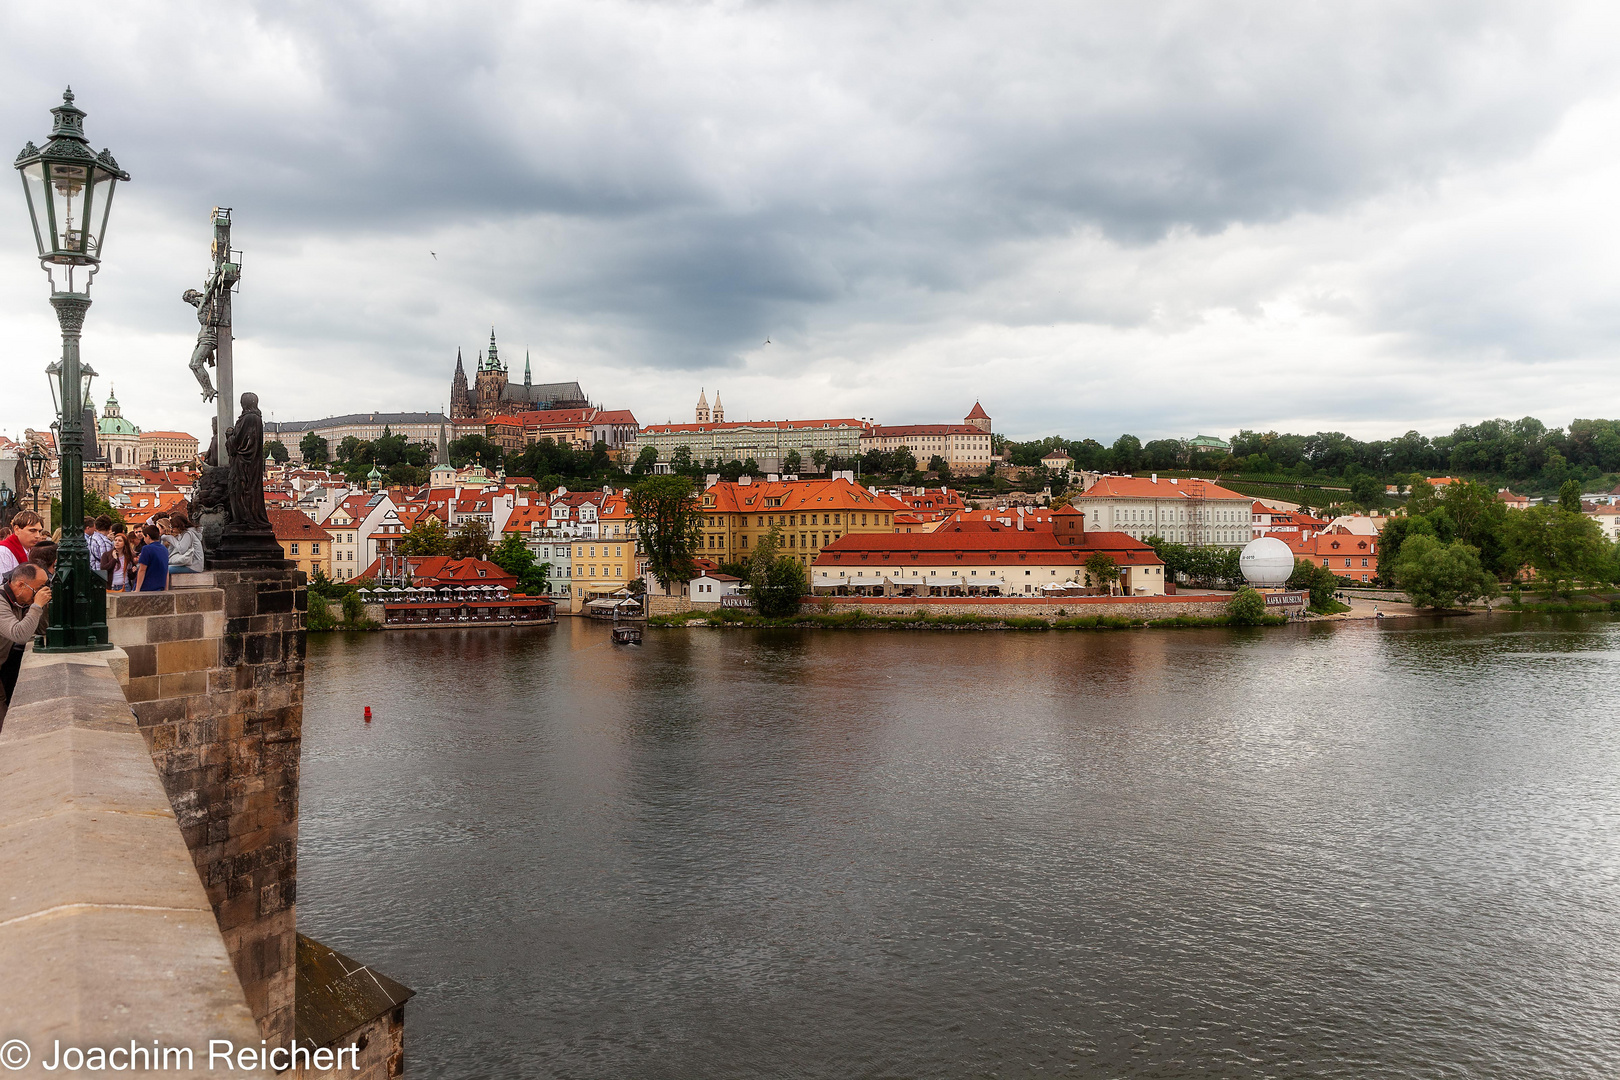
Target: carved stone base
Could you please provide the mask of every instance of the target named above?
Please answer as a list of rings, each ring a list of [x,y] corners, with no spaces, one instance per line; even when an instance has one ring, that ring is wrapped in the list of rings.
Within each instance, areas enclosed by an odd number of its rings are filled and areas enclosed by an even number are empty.
[[[252,530],[232,524],[226,526],[220,538],[216,555],[210,563],[210,568],[292,568],[295,564],[286,558],[271,529],[267,526]]]

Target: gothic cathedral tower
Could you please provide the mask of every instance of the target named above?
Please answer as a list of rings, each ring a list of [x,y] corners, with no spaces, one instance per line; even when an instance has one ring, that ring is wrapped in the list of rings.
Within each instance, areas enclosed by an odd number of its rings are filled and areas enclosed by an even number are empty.
[[[450,414],[452,419],[470,418],[475,415],[472,402],[469,396],[467,378],[465,374],[461,352],[458,347],[457,357],[450,398]]]
[[[483,418],[500,415],[502,411],[502,394],[507,384],[508,378],[506,369],[499,357],[493,326],[487,356],[481,359],[474,386],[474,397],[476,401],[476,416]]]

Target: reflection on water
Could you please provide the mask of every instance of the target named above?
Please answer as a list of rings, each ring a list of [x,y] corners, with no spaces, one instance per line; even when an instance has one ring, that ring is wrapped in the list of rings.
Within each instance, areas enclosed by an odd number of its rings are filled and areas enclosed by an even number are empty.
[[[1607,616],[1532,619],[1498,615],[1443,623],[1348,624],[1267,630],[1071,634],[649,630],[643,649],[612,647],[605,627],[570,620],[546,629],[311,636],[304,734],[299,927],[419,990],[408,1012],[408,1071],[428,1077],[1083,1076],[1613,1076],[1620,1052],[1620,737],[1611,689],[1620,627]]]

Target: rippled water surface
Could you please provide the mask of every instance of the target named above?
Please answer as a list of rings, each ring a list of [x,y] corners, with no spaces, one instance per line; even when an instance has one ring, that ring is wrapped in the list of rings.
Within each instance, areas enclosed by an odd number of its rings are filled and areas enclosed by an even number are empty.
[[[605,626],[570,620],[548,629],[311,636],[304,729],[299,928],[411,985],[406,1066],[413,1077],[983,1077],[1068,1076],[1613,1077],[1620,1071],[1620,640],[1609,616],[1534,619],[1499,615],[1438,623],[1352,624],[1244,632],[989,633],[650,631],[641,650],[611,646]]]

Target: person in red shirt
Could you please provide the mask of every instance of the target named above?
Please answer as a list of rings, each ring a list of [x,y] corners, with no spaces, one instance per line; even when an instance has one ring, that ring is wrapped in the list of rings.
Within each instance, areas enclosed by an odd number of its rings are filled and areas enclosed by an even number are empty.
[[[10,533],[0,544],[0,579],[17,566],[28,561],[31,549],[47,536],[41,515],[33,511],[21,510],[12,519]]]

